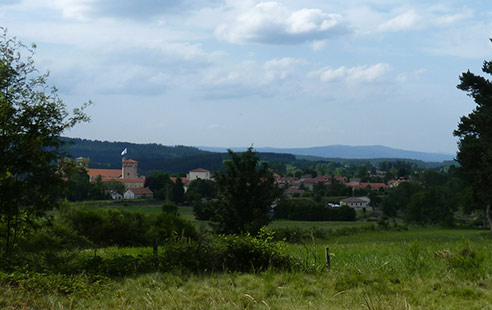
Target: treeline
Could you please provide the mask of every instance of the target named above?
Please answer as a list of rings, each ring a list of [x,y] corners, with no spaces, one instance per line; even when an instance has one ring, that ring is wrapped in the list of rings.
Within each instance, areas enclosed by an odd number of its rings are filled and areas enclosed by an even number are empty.
[[[132,158],[163,158],[168,159],[186,157],[200,155],[211,154],[211,152],[203,151],[195,147],[178,145],[174,146],[166,146],[154,143],[144,144],[125,142],[113,142],[63,137],[62,141],[68,142],[66,149],[73,157],[89,157],[93,163],[108,163],[121,161],[120,153],[127,147],[129,154]]]
[[[307,198],[299,198],[295,199],[283,199],[274,207],[274,218],[277,219],[298,220],[303,221],[356,221],[356,213],[354,209],[347,206],[343,206],[335,208],[327,206],[322,202],[316,202],[315,200]]]
[[[446,172],[440,172],[429,170],[424,171],[418,175],[413,182],[405,182],[394,188],[389,190],[387,195],[382,198],[380,204],[382,210],[387,217],[394,217],[398,216],[403,218],[407,221],[423,224],[436,224],[450,226],[455,223],[455,212],[458,211],[465,214],[469,214],[475,211],[481,212],[481,207],[474,203],[470,187],[462,180],[459,169],[452,167]]]

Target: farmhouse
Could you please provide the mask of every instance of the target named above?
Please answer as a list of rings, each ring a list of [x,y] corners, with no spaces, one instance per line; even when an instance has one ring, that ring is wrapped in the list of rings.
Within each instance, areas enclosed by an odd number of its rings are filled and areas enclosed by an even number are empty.
[[[148,188],[130,188],[123,195],[125,199],[130,199],[149,198],[153,198],[153,192]]]
[[[357,210],[363,210],[372,211],[372,207],[369,206],[370,200],[369,198],[365,197],[349,197],[351,198],[347,198],[340,201],[340,206],[342,206],[346,205]]]

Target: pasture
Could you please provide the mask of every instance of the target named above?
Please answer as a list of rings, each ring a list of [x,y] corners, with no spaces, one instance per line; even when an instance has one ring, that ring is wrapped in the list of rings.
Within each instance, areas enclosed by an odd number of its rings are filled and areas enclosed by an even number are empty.
[[[299,228],[308,230],[313,227],[334,232],[338,229],[355,229],[352,234],[308,238],[296,243],[283,243],[282,251],[298,258],[305,267],[305,271],[279,271],[269,270],[257,273],[220,273],[206,272],[199,274],[185,272],[153,273],[117,278],[92,278],[81,275],[73,275],[67,280],[57,275],[32,274],[23,281],[16,281],[14,286],[8,280],[17,275],[0,274],[0,308],[13,309],[492,309],[492,237],[490,232],[481,230],[443,229],[432,227],[411,227],[407,230],[356,230],[361,227],[375,224],[360,222],[343,223],[337,222],[304,222],[276,221],[271,224],[272,228]],[[113,248],[101,249],[101,256],[119,252],[131,255],[146,252],[150,253],[150,248]],[[117,208],[136,209],[151,213],[161,209],[157,206],[121,206]],[[331,267],[325,266],[325,247],[330,249]],[[181,216],[193,216],[188,207],[180,208]],[[63,285],[76,286],[74,290],[63,291]]]

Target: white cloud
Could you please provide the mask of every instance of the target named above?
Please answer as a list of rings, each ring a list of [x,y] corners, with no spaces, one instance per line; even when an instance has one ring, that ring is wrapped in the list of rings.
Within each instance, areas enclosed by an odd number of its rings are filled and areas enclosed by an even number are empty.
[[[322,82],[346,81],[347,82],[372,82],[376,80],[381,77],[390,70],[389,64],[379,63],[371,66],[365,65],[361,66],[347,67],[343,66],[336,69],[326,68],[316,71],[310,73],[307,75],[313,77],[315,76],[319,77]]]
[[[309,41],[320,40],[339,35],[348,31],[340,14],[328,14],[318,9],[308,9],[304,8],[296,11],[291,12],[287,7],[280,3],[276,2],[261,2],[236,16],[231,22],[222,24],[216,28],[215,33],[218,38],[233,43],[253,43],[276,44],[297,44]]]
[[[288,57],[280,58],[270,60],[265,62],[264,66],[265,72],[265,76],[267,81],[271,81],[275,79],[285,80],[294,70],[294,66],[301,64],[306,64],[306,61],[301,59],[296,59]]]
[[[420,23],[422,18],[415,10],[411,9],[387,21],[379,26],[379,30],[384,32],[387,31],[396,31],[409,30],[417,27],[421,25]]]

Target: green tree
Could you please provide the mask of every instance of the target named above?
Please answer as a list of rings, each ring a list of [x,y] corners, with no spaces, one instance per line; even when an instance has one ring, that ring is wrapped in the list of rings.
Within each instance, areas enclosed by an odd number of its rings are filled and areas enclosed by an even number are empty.
[[[194,196],[194,194],[198,194],[201,198],[215,198],[217,193],[215,181],[211,180],[196,179],[196,180],[191,181],[188,188],[187,193],[186,191],[187,200],[194,200],[192,199],[188,199],[188,196]]]
[[[125,186],[121,181],[117,180],[111,180],[107,182],[105,182],[103,183],[106,190],[113,190],[117,192],[122,195],[123,195],[126,190]]]
[[[404,182],[395,188],[390,190],[387,196],[383,199],[381,203],[382,209],[385,215],[391,217],[395,217],[400,210],[405,210],[410,200],[413,195],[419,192],[424,188],[418,184],[408,182]]]
[[[432,224],[437,224],[449,226],[453,224],[454,218],[454,211],[457,207],[456,197],[449,189],[443,186],[434,186],[425,191],[418,192],[412,196],[405,210],[405,216],[406,220],[416,222],[423,224],[429,223]]]
[[[239,155],[229,150],[230,160],[225,163],[225,170],[217,172],[215,177],[217,184],[218,193],[223,202],[220,206],[215,218],[215,228],[218,232],[227,233],[256,233],[271,220],[269,214],[272,203],[280,196],[281,192],[276,184],[272,173],[268,168],[266,162],[259,166],[259,159],[251,147],[246,151]]]
[[[163,201],[168,201],[170,197],[173,184],[167,173],[157,171],[152,173],[149,177],[147,177],[145,182],[145,186],[152,190],[154,197]]]
[[[184,188],[182,181],[180,177],[177,177],[176,180],[175,184],[173,184],[171,192],[171,199],[174,203],[179,204],[183,203],[184,201],[184,197],[185,193]]]
[[[10,255],[23,226],[27,225],[32,217],[41,216],[48,210],[56,206],[61,190],[63,172],[58,165],[66,155],[62,148],[64,143],[60,138],[63,132],[79,122],[89,120],[81,109],[75,109],[71,115],[59,97],[56,88],[47,86],[48,74],[39,74],[34,65],[33,54],[34,44],[30,49],[13,38],[8,37],[4,29],[0,39],[0,199],[0,224],[5,225],[4,235],[0,240],[4,240],[5,256]]]
[[[469,70],[461,74],[460,79],[460,83],[457,87],[465,92],[474,99],[476,106],[474,110],[469,114],[461,117],[458,127],[453,134],[459,138],[458,147],[457,160],[461,166],[461,173],[464,179],[472,186],[476,198],[484,210],[492,232],[492,212],[491,208],[492,198],[492,91],[492,81],[481,76],[473,74]],[[492,74],[492,61],[484,61],[482,71],[487,74]]]

